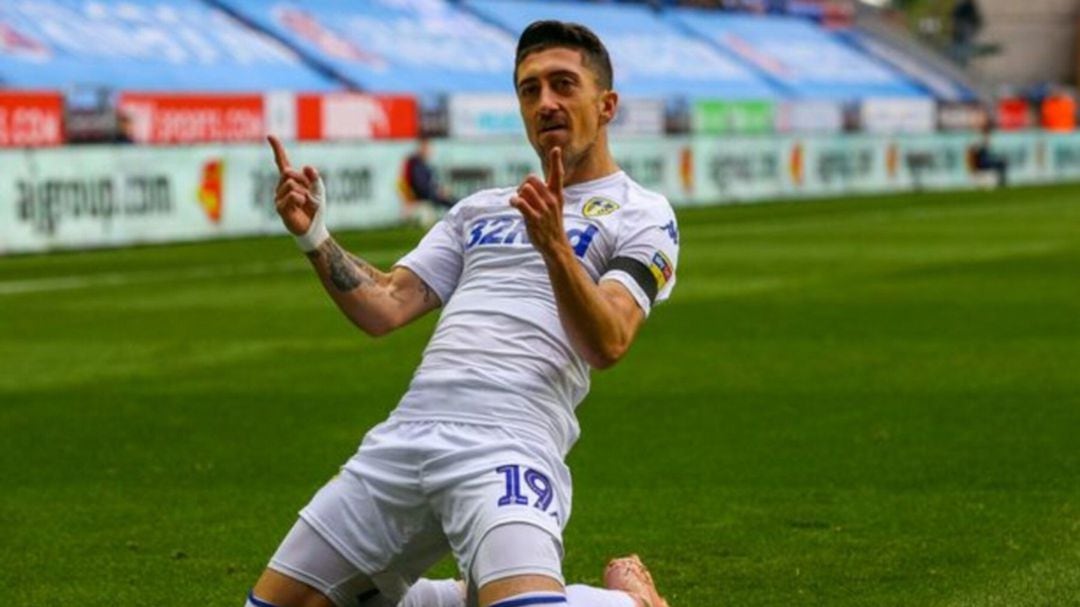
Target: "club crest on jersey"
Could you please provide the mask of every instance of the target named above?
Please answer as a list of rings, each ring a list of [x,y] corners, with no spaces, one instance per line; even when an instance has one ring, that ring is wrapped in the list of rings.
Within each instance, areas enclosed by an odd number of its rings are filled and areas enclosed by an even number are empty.
[[[662,251],[657,251],[653,257],[649,268],[656,280],[658,290],[662,289],[671,278],[673,273],[673,267],[669,258]]]
[[[584,216],[592,218],[608,215],[619,209],[621,205],[610,199],[602,197],[593,197],[586,202],[583,208],[583,212]]]

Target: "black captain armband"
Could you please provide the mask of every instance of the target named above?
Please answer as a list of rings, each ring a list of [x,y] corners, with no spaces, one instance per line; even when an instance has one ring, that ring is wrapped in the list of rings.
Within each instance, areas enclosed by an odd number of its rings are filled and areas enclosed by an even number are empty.
[[[650,305],[654,304],[658,291],[658,287],[657,280],[652,271],[643,263],[637,260],[627,257],[617,257],[612,260],[608,266],[607,271],[619,270],[629,275],[641,288],[649,299]]]

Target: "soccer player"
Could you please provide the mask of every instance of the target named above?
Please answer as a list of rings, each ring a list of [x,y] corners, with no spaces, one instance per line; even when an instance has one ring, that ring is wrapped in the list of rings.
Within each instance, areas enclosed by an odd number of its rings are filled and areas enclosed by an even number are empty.
[[[269,138],[281,176],[276,196],[277,211],[311,262],[329,296],[352,322],[369,335],[383,335],[441,306],[442,314],[408,390],[388,419],[369,431],[340,474],[316,493],[282,543],[247,599],[249,607],[376,606],[397,604],[417,578],[446,553],[452,552],[467,583],[469,603],[485,607],[560,605],[600,607],[666,607],[637,557],[614,561],[606,571],[607,589],[565,585],[561,570],[562,532],[571,511],[571,480],[564,458],[580,433],[574,411],[589,390],[590,368],[605,369],[623,358],[653,306],[669,297],[675,281],[679,237],[672,208],[663,196],[643,189],[618,168],[608,148],[607,127],[617,111],[610,59],[601,41],[584,26],[543,20],[530,25],[519,38],[513,78],[529,140],[542,160],[546,180],[532,175],[516,187],[480,191],[458,203],[387,273],[342,250],[323,224],[324,188],[315,168],[293,169],[279,140]]]

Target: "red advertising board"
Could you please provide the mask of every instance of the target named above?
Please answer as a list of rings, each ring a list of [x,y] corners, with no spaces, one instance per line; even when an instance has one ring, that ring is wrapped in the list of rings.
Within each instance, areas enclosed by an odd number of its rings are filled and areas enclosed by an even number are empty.
[[[273,112],[269,109],[266,97],[261,94],[122,93],[117,106],[131,121],[131,139],[137,143],[174,144],[209,142],[260,142],[270,129],[289,140],[292,134],[278,131],[295,129],[295,138],[307,141],[406,138],[416,137],[419,132],[419,112],[416,98],[403,95],[370,95],[342,92],[343,93],[280,94],[275,98]],[[282,111],[289,116],[269,116]]]
[[[209,142],[248,142],[261,140],[265,135],[264,101],[262,94],[207,94],[141,93],[122,93],[118,101],[118,110],[127,116],[131,123],[131,139],[137,143],[169,144]]]
[[[391,139],[416,137],[419,133],[419,112],[416,98],[403,95],[369,95],[345,92],[324,94],[302,94],[297,96],[297,139],[305,140]]]
[[[62,144],[64,139],[63,123],[64,119],[64,103],[62,95],[58,92],[34,91],[0,91],[0,147],[30,147],[53,146]]]
[[[1071,95],[1064,93],[1052,93],[1045,98],[1040,109],[1041,115],[1041,125],[1043,129],[1055,132],[1071,132],[1076,130],[1077,124],[1077,104]]]
[[[1030,106],[1027,100],[1020,98],[1006,98],[999,100],[997,110],[997,127],[1002,130],[1020,130],[1030,128],[1033,122],[1031,114]]]

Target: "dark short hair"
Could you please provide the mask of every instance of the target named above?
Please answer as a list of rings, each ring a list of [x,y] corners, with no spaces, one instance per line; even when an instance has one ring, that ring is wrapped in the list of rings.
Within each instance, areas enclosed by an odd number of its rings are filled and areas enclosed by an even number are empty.
[[[613,86],[613,69],[608,51],[595,33],[583,25],[553,20],[534,21],[524,30],[519,39],[516,54],[514,74],[514,83],[516,88],[518,67],[528,55],[552,48],[567,48],[577,50],[582,54],[584,65],[592,71],[601,89],[610,90]]]

